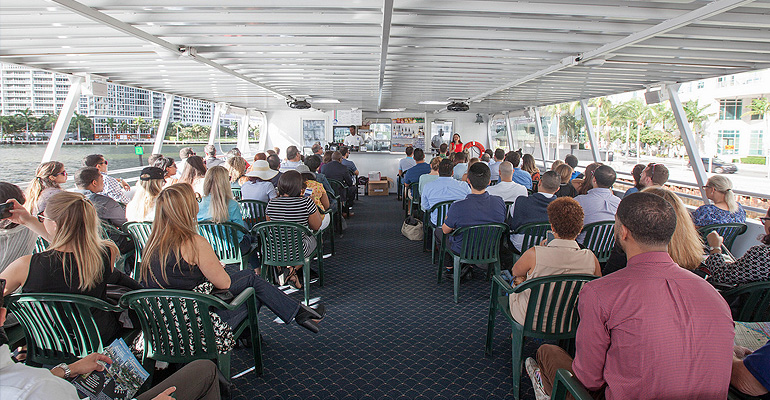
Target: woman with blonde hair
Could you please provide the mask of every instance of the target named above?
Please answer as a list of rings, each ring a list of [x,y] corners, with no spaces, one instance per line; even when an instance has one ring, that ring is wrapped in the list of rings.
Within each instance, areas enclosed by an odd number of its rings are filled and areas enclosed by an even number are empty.
[[[180,183],[186,183],[190,185],[198,196],[203,196],[203,182],[206,171],[205,163],[202,157],[198,156],[191,156],[186,159],[186,166],[183,170],[182,175],[179,180]]]
[[[559,160],[555,160],[552,164],[551,169],[552,171],[556,171],[556,168],[561,165],[566,163],[563,162],[565,161]]]
[[[240,188],[242,184],[248,181],[248,177],[245,176],[246,171],[247,167],[247,162],[243,157],[239,156],[233,156],[227,160],[227,170],[229,174],[229,180],[232,187],[236,188]]]
[[[155,214],[155,200],[166,183],[165,177],[165,173],[162,169],[155,167],[145,167],[140,174],[140,179],[136,187],[136,192],[132,199],[126,206],[126,219],[130,222],[135,222],[152,221]]]
[[[63,163],[56,161],[48,161],[40,164],[37,168],[35,173],[35,177],[29,185],[26,192],[25,196],[27,200],[25,206],[31,214],[36,214],[43,211],[46,205],[46,201],[54,194],[62,190],[60,185],[66,183],[67,179],[67,173]]]
[[[235,297],[250,286],[256,293],[258,310],[264,304],[288,325],[293,319],[300,325],[314,332],[319,332],[318,322],[324,316],[325,308],[321,305],[314,309],[305,306],[291,298],[256,274],[252,269],[242,270],[229,274],[218,259],[210,243],[198,234],[196,218],[198,207],[194,192],[189,185],[176,184],[163,189],[158,197],[156,212],[153,228],[144,251],[140,272],[140,279],[147,288],[166,289],[193,290],[201,292],[209,292],[214,289],[229,290]],[[231,327],[238,325],[246,316],[245,308],[232,311],[218,311],[219,316]]]
[[[727,178],[720,175],[714,175],[708,179],[707,183],[703,186],[706,196],[715,204],[708,204],[698,207],[692,214],[692,219],[696,226],[701,227],[714,224],[735,223],[745,223],[746,217],[746,212],[737,201],[732,189],[732,182]]]
[[[561,181],[559,190],[554,194],[558,197],[571,197],[573,198],[577,196],[577,189],[571,184],[570,179],[572,175],[573,171],[572,167],[567,164],[563,163],[558,165],[554,171],[560,176]]]
[[[228,176],[228,172],[223,166],[215,166],[207,170],[204,180],[203,187],[203,196],[200,202],[197,217],[198,221],[208,220],[216,223],[231,222],[246,227],[242,217],[242,213],[238,202],[234,200]],[[246,235],[238,231],[238,239],[243,253],[248,252],[251,242]]]
[[[59,293],[82,294],[105,300],[108,283],[125,286],[131,289],[140,289],[141,285],[112,267],[119,254],[117,246],[109,240],[102,239],[100,235],[100,222],[95,208],[82,194],[62,191],[51,197],[44,211],[34,217],[15,200],[11,220],[15,223],[24,225],[47,239],[50,244],[46,251],[21,257],[12,263],[0,274],[0,278],[7,280],[4,296],[10,294],[21,287],[23,293]],[[94,317],[99,328],[103,342],[107,343],[119,333],[120,327],[117,314],[94,310]]]

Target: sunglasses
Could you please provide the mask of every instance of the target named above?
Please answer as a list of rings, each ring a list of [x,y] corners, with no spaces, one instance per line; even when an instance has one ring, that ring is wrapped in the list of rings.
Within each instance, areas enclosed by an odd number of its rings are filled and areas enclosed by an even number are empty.
[[[769,220],[770,222],[770,217],[759,217],[760,221],[764,224],[768,222]]]
[[[43,216],[43,212],[41,212],[37,214],[37,218],[40,223],[42,223],[47,219],[53,221],[51,218],[44,215]]]
[[[64,171],[63,171],[59,173],[54,174],[53,176],[67,176],[67,174],[66,170]]]
[[[97,164],[101,165],[108,165],[108,161],[106,160],[103,160]]]

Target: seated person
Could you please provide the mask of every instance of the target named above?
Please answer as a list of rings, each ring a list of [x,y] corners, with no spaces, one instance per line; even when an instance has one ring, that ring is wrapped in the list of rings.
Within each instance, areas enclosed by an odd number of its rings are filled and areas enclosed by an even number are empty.
[[[422,175],[430,173],[431,170],[430,165],[425,162],[425,156],[424,151],[420,148],[416,148],[413,153],[413,156],[416,164],[405,172],[404,177],[402,180],[407,190],[410,184],[415,183],[419,183],[419,180]]]
[[[342,146],[339,150],[343,158],[339,161],[348,168],[350,172],[353,177],[356,177],[360,174],[354,162],[349,160],[350,154],[350,148],[346,146]]]
[[[499,168],[500,164],[504,161],[505,156],[505,152],[502,148],[497,148],[493,153],[492,159],[489,164],[491,175],[491,182],[495,183],[500,181]]]
[[[405,150],[406,157],[399,160],[399,165],[398,176],[403,177],[403,174],[410,168],[416,164],[415,160],[414,160],[413,156],[414,146],[408,145]]]
[[[101,239],[99,221],[95,208],[82,194],[63,191],[51,197],[44,211],[36,217],[31,215],[13,199],[14,207],[11,221],[26,226],[39,234],[51,244],[46,251],[21,257],[12,263],[0,274],[0,278],[7,281],[4,295],[9,295],[21,287],[23,293],[65,293],[86,295],[107,301],[107,284],[114,284],[124,286],[130,289],[142,289],[138,283],[112,267],[120,252],[112,241]],[[93,315],[100,332],[103,343],[109,343],[121,332],[117,314],[94,309]]]
[[[638,192],[644,189],[644,186],[642,182],[642,174],[646,167],[644,164],[636,164],[632,170],[632,176],[634,180],[634,186],[628,189],[625,193],[623,197],[627,196],[634,193]]]
[[[571,176],[570,180],[575,179],[583,179],[585,175],[577,171],[578,163],[578,159],[575,155],[571,154],[567,154],[564,159],[564,163],[572,168],[573,172]]]
[[[453,155],[454,168],[453,171],[453,178],[457,180],[462,180],[463,175],[467,172],[468,167],[467,160],[468,162],[468,157],[467,153],[460,151],[462,152],[455,152]]]
[[[208,169],[204,178],[203,195],[198,206],[197,221],[211,221],[215,223],[231,222],[248,229],[243,221],[241,209],[238,203],[233,197],[227,169],[220,165]],[[241,254],[247,253],[250,249],[251,243],[250,236],[238,231],[237,235],[240,246]]]
[[[512,232],[525,224],[548,222],[547,206],[557,197],[553,194],[559,189],[560,181],[560,177],[553,171],[548,171],[542,175],[538,188],[538,192],[528,196],[521,196],[517,198],[515,203],[510,209],[510,214],[507,222],[510,227]],[[524,235],[512,233],[510,236],[510,242],[518,252],[521,248],[523,243]]]
[[[296,167],[302,164],[301,155],[297,146],[292,146],[287,147],[286,158],[281,164],[280,169],[282,173],[287,171],[296,169]]]
[[[165,173],[162,169],[155,167],[145,167],[140,174],[140,179],[136,187],[136,192],[131,200],[126,207],[126,219],[131,222],[153,221],[155,214],[155,200],[166,183],[165,177]]]
[[[752,396],[762,396],[767,395],[770,390],[770,340],[765,345],[753,352],[746,348],[738,346],[734,346],[734,353],[730,383],[736,389],[745,394]]]
[[[518,285],[526,280],[545,276],[567,274],[590,274],[601,276],[600,264],[594,254],[589,249],[581,249],[575,240],[583,227],[583,212],[579,204],[572,198],[566,197],[556,199],[548,205],[547,210],[549,221],[555,238],[543,246],[534,246],[524,252],[514,265],[511,272],[514,277],[514,285]],[[530,291],[519,293],[509,294],[510,311],[515,320],[523,325],[525,321]]]
[[[271,199],[277,196],[276,190],[271,180],[278,174],[278,171],[271,169],[267,161],[263,160],[258,160],[254,162],[251,170],[244,175],[250,179],[241,186],[241,200],[255,200],[267,203]]]
[[[353,213],[348,213],[347,208],[351,206],[354,198],[356,189],[354,185],[353,179],[349,169],[341,163],[342,157],[341,153],[338,151],[334,151],[331,160],[328,164],[325,164],[322,172],[327,178],[339,181],[348,186],[347,190],[343,190],[342,193],[335,193],[339,196],[346,208],[343,212],[343,217],[347,218],[353,216]]]
[[[75,177],[75,181],[77,188],[75,192],[83,194],[94,206],[98,215],[100,220],[120,229],[123,224],[127,222],[126,213],[124,206],[106,195],[100,194],[104,188],[104,176],[98,169],[91,167],[85,167],[80,169]],[[116,231],[107,231],[109,237],[119,248],[121,254],[132,254],[135,248],[134,244],[128,235],[120,233]]]
[[[44,210],[48,199],[53,195],[63,190],[61,185],[67,183],[67,173],[63,163],[56,161],[49,161],[40,164],[36,170],[34,179],[28,184],[25,195],[26,200],[25,206],[29,212],[36,215]]]
[[[532,176],[529,172],[522,170],[524,169],[519,168],[521,161],[522,156],[520,151],[510,151],[506,156],[505,160],[510,162],[514,166],[514,171],[512,181],[523,185],[526,189],[531,190],[533,189],[533,185]]]
[[[419,179],[418,189],[420,194],[422,194],[424,190],[426,184],[435,181],[439,176],[438,168],[442,158],[438,157],[435,157],[431,160],[430,165],[431,169],[430,173],[421,175]]]
[[[100,154],[92,154],[85,157],[83,161],[83,166],[97,168],[103,176],[104,190],[100,194],[107,196],[121,203],[126,204],[130,201],[131,197],[130,192],[130,187],[126,182],[121,179],[112,177],[107,174],[108,168],[108,161]]]
[[[324,212],[330,208],[330,202],[327,194],[322,184],[315,180],[315,174],[311,172],[307,165],[303,165],[297,166],[296,171],[302,175],[303,183],[305,186],[305,190],[302,196],[310,197],[313,201],[320,212]],[[323,230],[329,225],[331,218],[330,214],[323,214],[323,220],[321,226],[318,230]]]
[[[498,164],[498,170],[500,181],[498,184],[487,188],[487,192],[491,195],[501,197],[506,202],[515,202],[518,197],[523,196],[528,196],[527,189],[522,185],[512,181],[514,169],[511,163],[507,161],[504,161]]]
[[[596,397],[602,392],[606,399],[723,399],[727,397],[733,356],[734,325],[728,305],[716,290],[704,280],[674,263],[666,250],[676,227],[676,212],[664,198],[648,193],[636,193],[622,200],[616,213],[615,234],[629,259],[626,268],[585,284],[581,290],[577,307],[580,318],[575,341],[576,349],[574,361],[563,349],[547,343],[537,350],[537,363],[528,358],[528,372],[539,367],[545,394],[550,394],[557,369],[562,368],[574,373],[576,379]],[[540,384],[535,384],[535,391],[541,390]]]
[[[735,223],[745,223],[746,217],[746,212],[736,200],[735,195],[732,190],[732,182],[727,178],[720,175],[714,175],[708,179],[707,183],[703,186],[706,196],[715,204],[708,204],[698,207],[692,214],[693,221],[697,227],[701,227],[714,224]]]
[[[203,286],[212,286],[216,289],[229,290],[235,297],[248,287],[252,287],[256,293],[258,310],[264,304],[287,324],[294,320],[300,325],[316,333],[319,329],[317,322],[323,317],[324,309],[321,304],[317,311],[305,306],[288,296],[256,274],[254,269],[246,269],[229,274],[221,264],[208,241],[197,233],[196,218],[198,206],[194,193],[189,185],[175,184],[164,189],[158,198],[158,211],[154,224],[165,229],[153,229],[146,245],[140,271],[141,282],[148,288],[190,290],[197,289],[205,292]],[[245,303],[241,308],[232,311],[221,310],[216,313],[231,327],[236,326],[247,316]],[[286,174],[294,173],[299,176],[294,170]],[[204,285],[207,281],[210,285]]]
[[[665,165],[656,163],[649,163],[644,169],[640,175],[639,186],[645,188],[655,186],[664,186],[669,177],[669,171]]]
[[[427,212],[434,206],[440,202],[458,200],[466,198],[471,193],[471,189],[467,183],[452,178],[453,170],[452,160],[447,159],[442,159],[439,164],[438,169],[439,176],[436,180],[425,185],[424,189],[421,193],[421,200],[420,205],[423,210]],[[432,224],[440,226],[436,220],[438,211],[434,211],[430,216]]]
[[[14,223],[9,219],[0,220],[0,249],[4,249],[0,253],[0,273],[9,265],[18,258],[33,253],[37,234],[25,226]],[[24,205],[25,199],[23,192],[18,186],[7,182],[0,182],[0,203],[4,203],[12,199],[20,204]]]
[[[500,197],[490,195],[485,191],[490,182],[490,174],[489,167],[483,163],[477,162],[468,168],[467,177],[471,187],[471,194],[467,195],[465,199],[457,201],[451,205],[441,230],[443,234],[448,234],[457,229],[468,226],[492,223],[504,223],[506,216],[506,206]],[[462,236],[450,236],[447,243],[451,251],[457,254],[462,250]],[[461,275],[466,275],[464,270]]]
[[[328,180],[324,174],[317,172],[321,164],[322,160],[321,156],[315,154],[305,158],[304,163],[308,168],[310,172],[314,174],[315,178],[314,180],[322,184],[324,189],[326,192],[330,203],[329,208],[333,210],[337,210],[337,201],[335,198],[335,193]]]
[[[281,161],[278,155],[273,150],[269,150],[268,153],[273,152],[267,157],[266,161],[268,162],[269,168],[278,172],[270,181],[273,183],[274,187],[277,187],[279,178],[282,174],[279,169],[281,164]]]
[[[744,255],[733,262],[727,262],[721,254],[723,238],[715,232],[708,233],[707,240],[711,250],[709,257],[705,260],[704,265],[710,273],[710,280],[727,284],[743,284],[762,281],[770,281],[770,209],[765,216],[760,218],[765,230],[765,234],[761,240],[761,244],[749,248]]]
[[[595,222],[610,221],[614,220],[614,216],[621,199],[614,195],[611,188],[616,179],[616,173],[612,168],[606,165],[600,165],[594,172],[592,176],[592,187],[587,194],[576,196],[575,200],[580,204],[584,211],[584,224],[588,225]],[[583,242],[585,234],[581,234],[577,239],[579,243]]]
[[[553,170],[561,177],[561,182],[559,190],[555,193],[556,197],[570,197],[574,198],[578,195],[577,190],[570,182],[573,171],[569,165],[562,163]]]

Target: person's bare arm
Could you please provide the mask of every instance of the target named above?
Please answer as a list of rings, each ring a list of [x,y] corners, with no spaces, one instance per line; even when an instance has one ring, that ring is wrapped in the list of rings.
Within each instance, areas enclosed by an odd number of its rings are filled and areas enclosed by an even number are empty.
[[[31,255],[23,256],[14,261],[0,273],[0,279],[6,279],[6,284],[3,296],[6,296],[12,293],[25,284],[27,278],[29,273],[29,268],[31,259]]]
[[[320,200],[324,210],[328,210],[330,206],[330,202],[329,201],[328,196],[325,191],[322,195]]]
[[[769,392],[753,375],[746,367],[742,360],[734,356],[733,358],[730,383],[734,387],[741,392],[753,396],[761,396]]]
[[[530,248],[519,258],[512,268],[511,272],[514,277],[522,279],[517,284],[526,279],[527,273],[534,268],[536,261],[536,256],[534,248]]]
[[[445,224],[443,224],[442,227],[442,231],[444,234],[448,234],[455,230],[453,229],[455,228],[451,228]]]
[[[308,216],[308,224],[311,229],[315,231],[319,229],[322,225],[323,219],[317,209],[314,213]]]
[[[31,215],[27,209],[25,208],[14,199],[9,199],[8,202],[12,203],[14,208],[10,210],[12,216],[8,218],[14,223],[25,226],[45,239],[50,242],[50,236],[43,224],[38,220],[36,216]]]
[[[198,251],[196,263],[205,277],[218,289],[230,289],[231,281],[229,276],[220,262],[211,245],[206,239],[201,236],[197,235],[194,240],[195,241],[194,245]]]

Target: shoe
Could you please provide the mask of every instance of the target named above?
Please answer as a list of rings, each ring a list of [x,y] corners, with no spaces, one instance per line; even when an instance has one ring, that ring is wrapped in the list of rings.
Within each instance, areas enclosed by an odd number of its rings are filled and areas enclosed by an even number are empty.
[[[322,303],[318,305],[317,310],[300,303],[300,307],[295,316],[295,320],[297,324],[309,330],[314,333],[318,333],[320,329],[318,323],[325,317],[325,307]]]
[[[472,280],[473,278],[473,268],[469,265],[464,265],[461,270],[460,275],[461,282],[466,281]]]
[[[532,385],[535,393],[536,400],[547,400],[551,397],[545,393],[541,375],[541,370],[539,366],[535,360],[531,356],[525,360],[525,366],[526,370],[532,381]]]
[[[297,273],[297,269],[289,267],[288,269],[287,267],[288,273],[285,279],[286,279],[286,283],[287,283],[294,287],[295,289],[300,290],[302,289],[302,285],[298,277]]]

